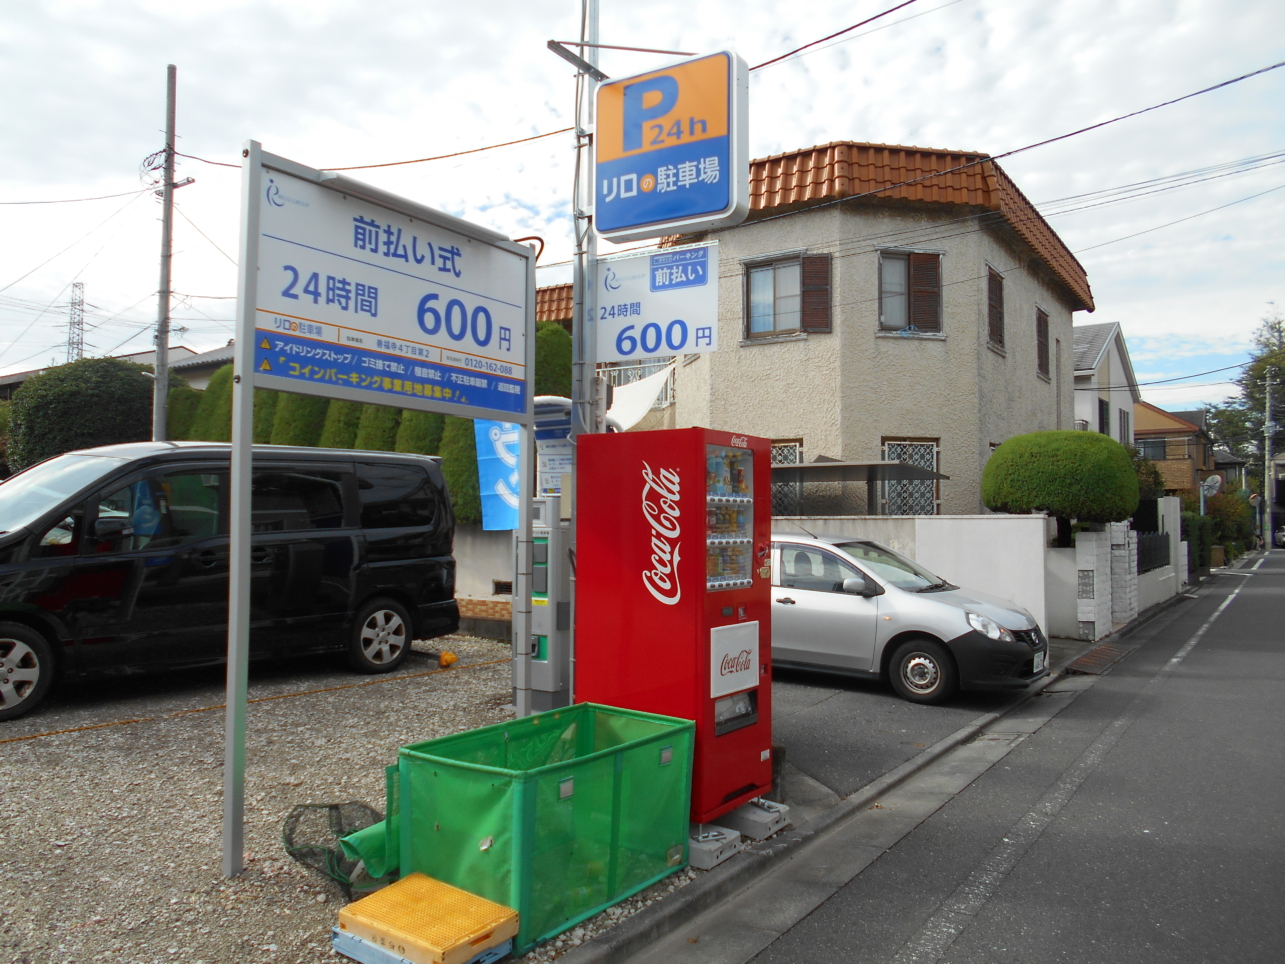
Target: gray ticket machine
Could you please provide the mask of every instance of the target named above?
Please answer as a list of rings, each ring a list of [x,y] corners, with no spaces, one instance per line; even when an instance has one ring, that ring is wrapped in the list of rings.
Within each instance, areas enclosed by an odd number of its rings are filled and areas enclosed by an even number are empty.
[[[569,705],[571,701],[570,678],[571,599],[570,594],[569,521],[561,518],[561,497],[548,496],[533,500],[532,533],[532,606],[530,651],[531,712],[540,712]]]

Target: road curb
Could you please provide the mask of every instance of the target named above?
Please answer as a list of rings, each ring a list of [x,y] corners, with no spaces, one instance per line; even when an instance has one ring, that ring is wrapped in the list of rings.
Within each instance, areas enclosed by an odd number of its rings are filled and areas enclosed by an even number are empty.
[[[559,959],[564,964],[619,964],[775,868],[809,841],[864,810],[879,799],[1026,702],[1063,676],[1059,669],[1032,684],[1000,708],[980,716],[906,762],[879,777],[807,823],[752,846],[690,884],[568,952]]]

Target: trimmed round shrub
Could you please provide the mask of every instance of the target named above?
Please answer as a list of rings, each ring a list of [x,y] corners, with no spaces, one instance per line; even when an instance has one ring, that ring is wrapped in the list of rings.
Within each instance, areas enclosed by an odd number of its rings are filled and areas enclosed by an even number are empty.
[[[436,455],[440,446],[446,417],[439,413],[424,412],[416,410],[403,410],[396,440],[395,451],[403,453],[431,455]]]
[[[317,444],[321,447],[332,448],[350,449],[354,447],[363,408],[361,403],[337,399],[332,399],[326,412],[324,424]]]
[[[16,471],[47,458],[72,450],[151,439],[153,382],[137,364],[114,358],[89,358],[52,368],[25,381],[12,397],[8,453],[9,466]]]
[[[1139,497],[1138,477],[1127,449],[1120,443],[1101,433],[1074,430],[1038,432],[1012,437],[995,450],[982,473],[982,502],[994,511],[1022,514],[1043,511],[1058,518],[1058,545],[1070,545],[1071,519],[1094,524],[1127,520],[1137,508]]]
[[[353,447],[357,449],[377,451],[392,451],[395,446],[401,413],[400,409],[379,405],[369,404],[364,406]]]
[[[277,445],[304,446],[311,447],[316,446],[321,434],[330,400],[324,397],[283,392],[283,397],[277,401],[272,430],[271,443]]]
[[[473,420],[452,416],[446,416],[439,453],[442,458],[442,468],[457,522],[480,525],[482,518],[480,496],[480,488]]]

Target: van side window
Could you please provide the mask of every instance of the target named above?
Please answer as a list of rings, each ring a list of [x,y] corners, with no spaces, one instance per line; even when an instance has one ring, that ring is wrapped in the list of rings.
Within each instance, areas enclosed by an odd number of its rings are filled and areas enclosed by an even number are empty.
[[[56,523],[37,539],[33,541],[29,554],[29,558],[53,558],[75,556],[79,550],[83,525],[83,511],[77,508],[70,515]]]
[[[440,505],[440,494],[424,470],[413,466],[369,463],[358,463],[357,468],[362,528],[432,527],[438,520]]]
[[[790,588],[827,592],[841,592],[843,579],[861,576],[855,568],[847,564],[831,553],[800,545],[782,544],[780,548],[781,554],[781,585]]]
[[[342,471],[320,467],[291,467],[255,469],[252,476],[252,529],[253,533],[338,528],[344,527]]]
[[[221,532],[219,507],[220,491],[226,476],[220,472],[175,472],[143,478],[112,492],[100,494],[92,550],[98,553],[172,548],[217,535]]]

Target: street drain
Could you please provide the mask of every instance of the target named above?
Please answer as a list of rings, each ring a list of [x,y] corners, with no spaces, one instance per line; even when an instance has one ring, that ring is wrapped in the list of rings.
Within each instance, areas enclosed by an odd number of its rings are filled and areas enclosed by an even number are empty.
[[[1112,643],[1104,643],[1076,659],[1066,667],[1066,672],[1071,674],[1088,675],[1099,675],[1107,670],[1113,664],[1126,654],[1127,650]]]

